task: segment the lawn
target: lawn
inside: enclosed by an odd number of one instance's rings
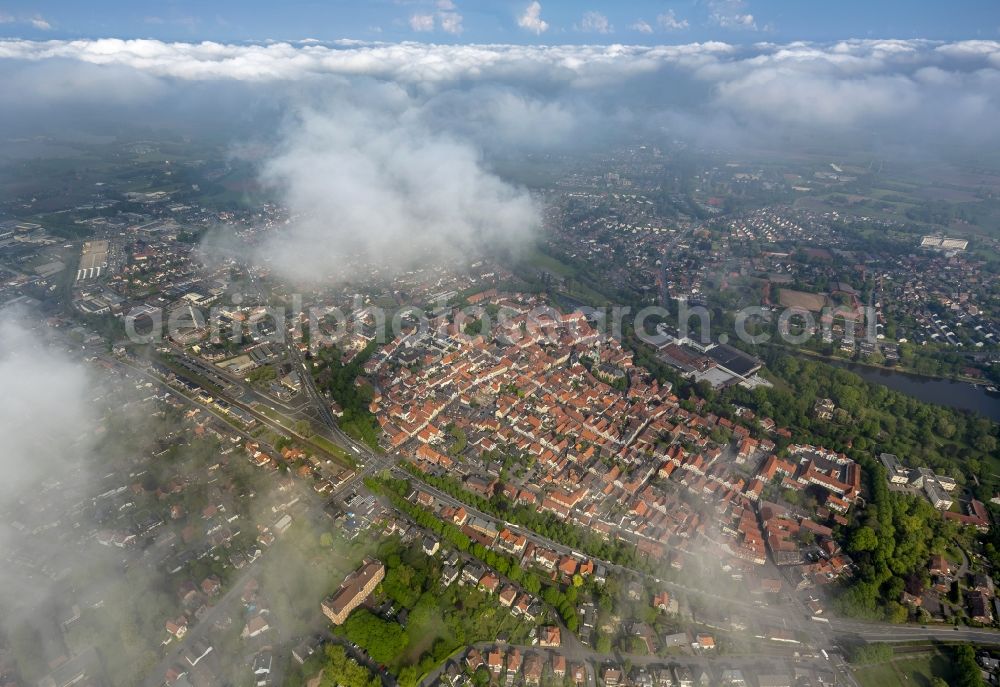
[[[577,272],[575,268],[560,261],[554,257],[542,251],[537,246],[525,251],[521,258],[522,262],[528,266],[538,270],[550,272],[563,277],[572,277],[576,276]]]
[[[330,454],[348,467],[354,467],[356,463],[345,450],[324,437],[317,435],[313,435],[308,441],[324,451]]]
[[[400,665],[410,665],[418,663],[423,654],[430,651],[436,638],[447,636],[447,631],[442,614],[436,614],[419,622],[411,623],[408,628],[409,643],[406,651],[400,662]]]
[[[950,681],[951,677],[950,665],[946,657],[939,654],[927,654],[911,658],[902,658],[886,663],[860,667],[855,672],[855,677],[862,687],[889,687],[906,686],[929,687],[932,677],[940,677]]]
[[[568,280],[562,293],[570,298],[595,307],[608,303],[608,298],[598,290],[584,282],[579,269],[560,260],[536,246],[524,253],[521,257],[521,264],[530,269],[553,274]]]

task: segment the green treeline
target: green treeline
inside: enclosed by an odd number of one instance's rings
[[[378,440],[381,430],[369,407],[372,397],[369,385],[355,385],[365,363],[377,349],[378,344],[374,341],[346,364],[342,362],[342,352],[334,347],[322,348],[314,359],[314,374],[318,388],[328,393],[342,407],[343,415],[337,423],[343,431],[356,440],[363,441],[374,449],[378,449]]]

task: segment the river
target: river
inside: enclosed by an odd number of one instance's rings
[[[923,401],[952,408],[977,412],[1000,423],[1000,395],[986,392],[984,388],[967,383],[944,379],[926,377],[914,374],[877,368],[844,361],[828,360],[831,364],[847,369],[866,380],[909,395]]]

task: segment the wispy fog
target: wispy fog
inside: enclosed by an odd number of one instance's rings
[[[0,462],[4,477],[0,489],[0,589],[1,629],[6,634],[53,622],[53,588],[51,584],[65,563],[55,560],[68,552],[67,546],[73,539],[72,528],[59,520],[67,503],[73,503],[93,483],[92,460],[97,441],[95,427],[98,414],[91,410],[90,398],[93,380],[83,366],[52,347],[44,334],[30,329],[26,323],[28,314],[8,308],[0,311],[0,382],[5,390],[0,400],[0,431],[5,443]],[[40,570],[50,579],[40,577]]]
[[[95,413],[91,409],[88,393],[92,381],[82,365],[48,347],[43,339],[23,326],[19,316],[5,310],[0,312],[0,381],[5,391],[0,397],[0,436],[4,437],[5,449],[0,455],[0,467],[4,475],[0,488],[0,508],[23,496],[26,486],[45,478],[58,478],[80,467],[80,462],[93,446]]]
[[[279,189],[294,217],[288,229],[271,235],[259,255],[292,280],[350,276],[359,259],[401,269],[415,262],[447,263],[469,257],[480,251],[517,246],[540,224],[539,211],[526,191],[514,187],[495,176],[484,165],[475,144],[431,127],[422,120],[409,96],[398,89],[385,85],[345,92],[324,106],[305,109],[290,121],[273,157],[262,166],[262,181]]]

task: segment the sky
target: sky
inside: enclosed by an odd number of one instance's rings
[[[94,0],[86,3],[73,0],[0,0],[0,38],[152,38],[167,41],[286,41],[308,39],[330,41],[343,39],[453,43],[575,44],[653,44],[709,41],[748,42],[829,41],[852,38],[1000,39],[1000,3],[995,0],[840,0],[823,2],[806,0],[637,0],[630,2],[561,0],[323,0],[277,3],[248,0],[220,0],[209,3],[192,0]]]

